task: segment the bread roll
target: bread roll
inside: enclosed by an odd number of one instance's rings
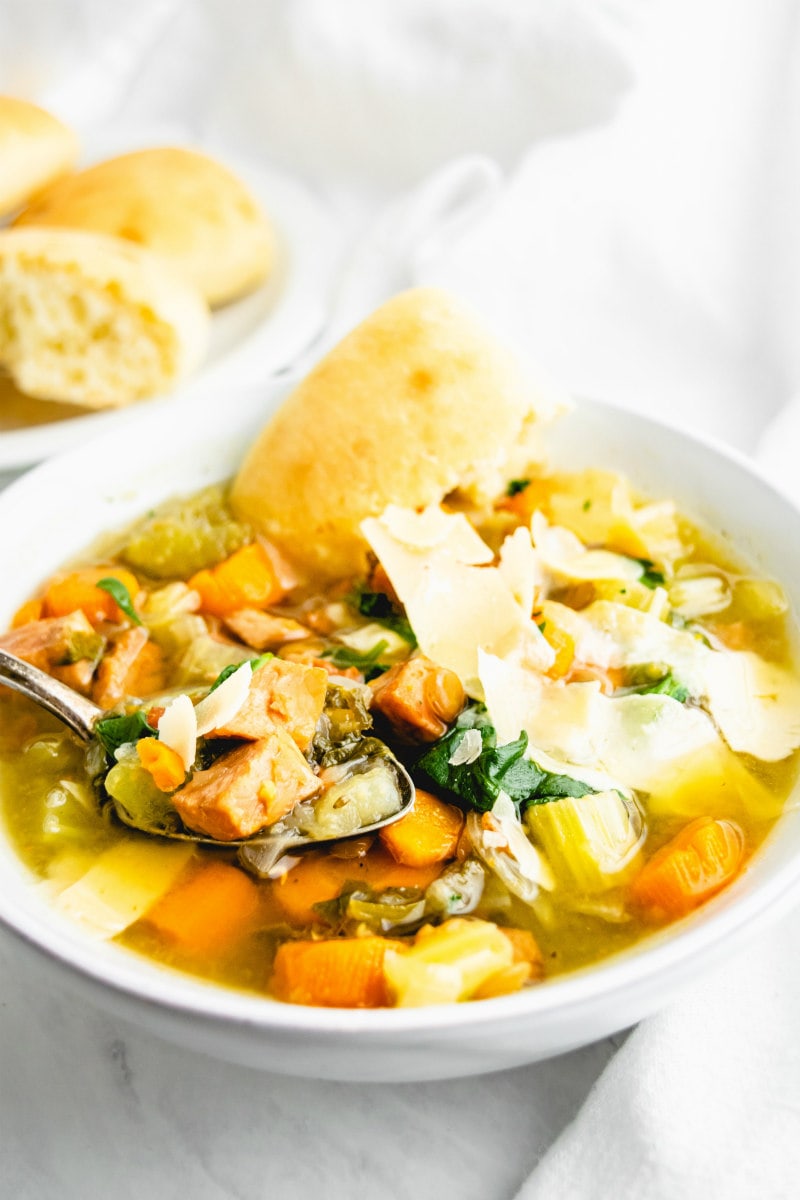
[[[275,256],[274,237],[269,223],[248,190],[227,168],[203,154],[180,148],[158,148],[138,151],[104,161],[53,185],[17,219],[17,226],[61,226],[118,236],[160,253],[215,306],[236,298],[263,282],[272,268]]]
[[[55,117],[35,105],[24,100],[0,95],[0,217],[6,216],[69,169],[76,159],[78,147],[75,135]]]
[[[0,231],[0,365],[6,369],[20,390],[31,396],[97,408],[113,408],[169,389],[199,362],[206,347],[209,321],[208,309],[199,294],[179,278],[156,255],[115,238],[58,229],[21,229]]]
[[[455,491],[478,503],[498,494],[507,480],[531,460],[536,417],[544,405],[512,354],[483,329],[476,319],[448,294],[434,289],[417,289],[398,295],[376,311],[334,348],[293,392],[254,443],[232,487],[232,506],[310,573],[334,578],[366,570],[366,547],[358,526],[364,517],[381,513],[388,503],[414,507],[436,503]]]

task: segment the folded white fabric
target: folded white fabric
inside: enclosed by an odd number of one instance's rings
[[[597,1082],[579,1115],[549,1150],[518,1193],[517,1200],[582,1200],[596,1197],[617,1200],[784,1200],[797,1196],[800,1173],[800,925],[795,914],[770,931],[718,971],[694,985],[680,1000],[636,1028]]]

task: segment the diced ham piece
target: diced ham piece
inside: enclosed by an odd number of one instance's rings
[[[225,626],[247,645],[260,652],[274,650],[287,643],[307,638],[310,632],[307,628],[292,618],[282,617],[254,609],[245,608],[237,611],[225,619]]]
[[[369,683],[373,693],[372,708],[383,715],[399,736],[414,741],[431,742],[443,736],[449,725],[463,708],[465,695],[461,682],[455,673],[420,655],[392,668]]]
[[[299,802],[316,794],[322,785],[289,735],[282,729],[273,726],[265,736],[257,741],[247,743],[221,757],[207,770],[196,772],[190,782],[173,794],[172,801],[181,818],[188,828],[225,841],[248,837],[283,817]]]
[[[231,721],[209,733],[208,737],[237,737],[255,740],[266,737],[274,727],[284,728],[302,752],[311,744],[325,701],[328,676],[324,670],[275,658],[266,662],[253,673],[248,696],[243,706]]]
[[[111,649],[103,658],[98,668],[93,690],[93,698],[101,708],[108,709],[113,707],[126,697],[144,697],[162,689],[165,685],[163,652],[155,643],[150,641],[147,629],[140,626],[134,626],[124,630],[116,639]]]
[[[24,624],[0,637],[0,646],[39,669],[50,672],[55,668],[87,660],[94,666],[101,653],[104,643],[80,609],[66,616],[41,619]]]

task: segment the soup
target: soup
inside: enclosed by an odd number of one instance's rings
[[[302,572],[230,510],[224,487],[173,501],[64,569],[21,609],[2,645],[93,698],[107,713],[88,747],[16,693],[0,695],[0,752],[4,816],[14,846],[51,895],[53,905],[87,931],[193,975],[289,1002],[348,1007],[407,1006],[487,998],[518,991],[631,947],[710,900],[738,876],[778,815],[796,773],[798,695],[786,602],[779,586],[750,572],[664,500],[642,502],[623,479],[602,470],[553,474],[544,470],[511,480],[492,504],[389,508],[361,525],[371,552],[369,573],[332,580]],[[413,808],[407,808],[409,777],[417,790]],[[396,816],[376,833],[359,831]]]

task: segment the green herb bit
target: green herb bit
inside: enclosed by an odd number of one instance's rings
[[[583,503],[582,508],[584,512],[588,512],[592,505],[592,499],[586,499]]]
[[[478,726],[482,743],[480,754],[473,762],[454,765],[449,761],[465,736],[466,730],[457,726],[425,752],[417,761],[416,769],[441,788],[452,794],[464,808],[484,812],[492,809],[501,791],[510,797],[520,813],[531,804],[541,804],[566,796],[583,796],[594,791],[587,785],[570,777],[545,771],[527,757],[528,735],[523,731],[516,740],[498,747],[496,743],[496,730],[489,724]]]
[[[104,747],[108,755],[113,757],[115,751],[122,745],[135,742],[145,736],[158,737],[158,731],[148,724],[144,711],[138,710],[128,715],[103,718],[96,723],[94,729],[95,734]]]
[[[525,490],[530,485],[531,480],[527,478],[521,478],[519,479],[513,479],[508,482],[506,489],[506,494],[508,497],[512,497]]]
[[[96,586],[110,595],[118,606],[135,625],[142,625],[142,622],[135,609],[128,588],[120,581],[113,577],[106,577],[97,582]]]
[[[387,651],[389,643],[382,638],[370,651],[359,651],[346,646],[333,646],[323,651],[321,657],[330,659],[335,666],[343,668],[354,667],[362,672],[368,680],[388,669],[388,665],[379,663],[380,657]]]
[[[260,668],[265,662],[274,657],[274,653],[267,652],[257,657],[237,663],[233,663],[226,666],[219,674],[209,688],[209,694],[217,688],[247,661],[249,661],[253,672]]]
[[[664,573],[656,569],[654,561],[646,558],[637,558],[635,561],[639,562],[642,566],[643,570],[640,580],[641,583],[652,590],[665,584],[666,580]]]
[[[655,684],[640,689],[640,694],[661,694],[669,696],[679,702],[684,704],[689,698],[689,689],[676,678],[671,671]]]

